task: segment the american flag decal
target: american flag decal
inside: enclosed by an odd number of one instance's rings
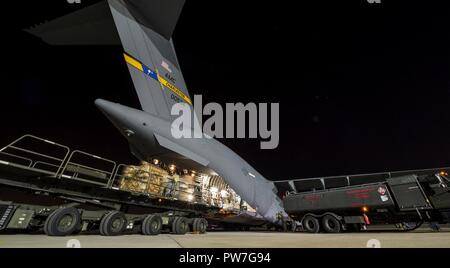
[[[172,73],[172,69],[171,71],[169,64],[163,60],[161,64],[161,66],[165,69],[170,73]]]

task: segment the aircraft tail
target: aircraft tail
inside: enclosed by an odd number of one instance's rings
[[[127,64],[140,101],[144,111],[167,120],[171,120],[170,111],[174,103],[183,102],[192,104],[176,55],[171,37],[182,8],[185,1],[171,0],[135,0],[130,3],[118,0],[108,0],[112,15],[125,51],[124,58]]]
[[[27,31],[41,38],[51,44],[65,45],[78,44],[85,45],[100,44],[122,44],[124,51],[123,57],[127,65],[141,105],[143,110],[151,114],[167,120],[171,120],[170,110],[175,103],[183,102],[192,104],[178,61],[173,44],[172,35],[184,4],[186,0],[107,0],[28,30]]]

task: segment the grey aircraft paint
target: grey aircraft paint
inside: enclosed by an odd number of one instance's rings
[[[266,179],[243,159],[227,147],[214,139],[202,138],[192,138],[174,139],[171,133],[171,119],[170,110],[173,104],[184,101],[192,105],[180,68],[173,45],[171,37],[185,0],[108,0],[107,3],[120,39],[126,54],[125,58],[143,110],[139,110],[119,104],[99,99],[95,102],[98,107],[128,140],[132,153],[141,160],[148,160],[154,157],[170,159],[182,166],[187,163],[195,162],[200,171],[213,171],[217,173],[249,204],[266,220],[275,223],[280,223],[279,216],[287,217],[280,200],[277,196],[274,184]],[[60,43],[69,44],[68,35],[64,34],[64,41],[59,41],[55,32],[56,26],[52,25],[50,33],[45,24],[28,31],[46,40],[56,44]],[[72,43],[82,43],[83,37],[78,30],[77,39]],[[101,10],[102,27],[109,29],[104,22],[105,11]],[[85,38],[87,44],[92,44],[93,39],[89,36]],[[104,2],[95,7],[89,9],[95,10],[105,6]],[[82,11],[78,11],[76,18],[82,20]],[[162,78],[171,85],[164,84]],[[92,21],[92,11],[89,14]],[[117,36],[110,39],[115,41]],[[71,17],[70,22],[76,20]],[[92,23],[93,27],[98,24]],[[99,43],[104,44],[106,40]]]

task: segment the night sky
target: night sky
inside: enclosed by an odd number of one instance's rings
[[[382,4],[368,4],[366,0],[324,1],[232,1],[188,0],[173,37],[182,71],[191,94],[203,94],[204,102],[280,102],[280,146],[275,150],[259,150],[259,140],[221,140],[271,180],[450,166],[450,37],[450,10],[447,1],[405,1],[382,0]],[[69,4],[64,0],[49,1],[8,1],[2,5],[1,32],[2,59],[0,111],[1,119],[0,144],[4,145],[21,135],[30,133],[125,163],[137,163],[136,159],[129,153],[127,142],[94,105],[95,98],[101,98],[138,108],[139,103],[119,46],[50,46],[21,30],[55,18],[98,1],[82,0],[82,4]]]

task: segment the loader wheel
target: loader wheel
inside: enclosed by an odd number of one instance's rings
[[[297,230],[297,222],[294,220],[291,221],[290,231],[292,232],[296,232]]]
[[[162,227],[162,218],[158,215],[153,214],[146,216],[142,223],[141,230],[143,235],[156,235],[160,234]]]
[[[57,209],[50,214],[47,218],[44,224],[44,232],[49,236],[66,236],[71,234],[78,229],[81,223],[81,217],[79,212],[77,208],[71,207],[61,208]]]
[[[202,217],[201,222],[199,226],[200,232],[202,234],[206,233],[208,226],[209,225],[207,220],[203,218]]]
[[[83,226],[83,222],[80,222],[80,223],[77,227],[73,232],[72,235],[77,235],[81,233],[82,231]]]
[[[120,234],[125,230],[127,223],[126,217],[125,217],[124,213],[117,211],[112,211],[104,215],[100,223],[100,234],[103,236],[115,236]]]
[[[303,221],[303,227],[307,232],[312,233],[318,233],[320,230],[320,225],[318,219],[317,219],[314,217],[309,215],[305,217]]]
[[[206,232],[206,231],[208,224],[207,220],[203,218],[196,218],[194,219],[193,220],[192,226],[192,230],[193,232],[197,232],[201,234],[207,233]]]
[[[175,234],[180,234],[184,235],[185,234],[189,231],[189,227],[187,219],[184,217],[175,217],[175,218],[172,223],[172,232]]]
[[[331,215],[325,215],[322,219],[322,226],[326,233],[337,233],[341,232],[342,227],[340,222],[335,216]]]

